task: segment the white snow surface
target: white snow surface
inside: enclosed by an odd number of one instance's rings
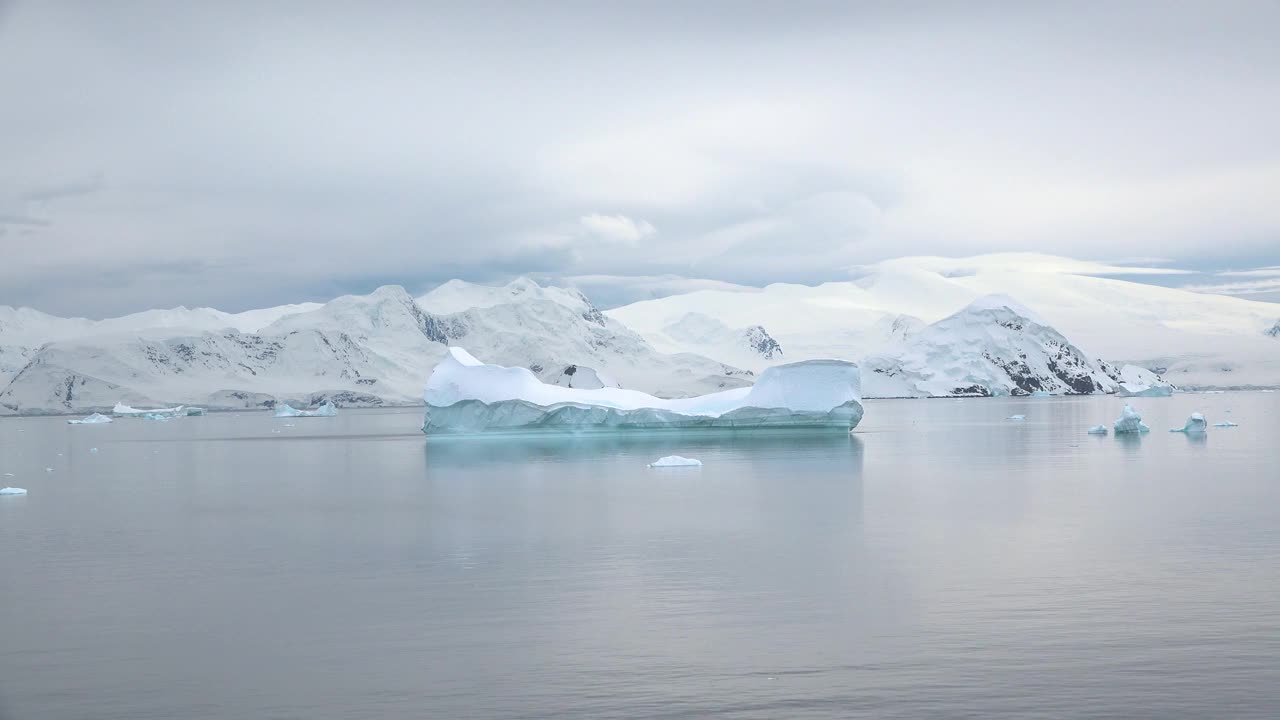
[[[645,423],[660,426],[717,419],[737,413],[748,413],[752,427],[794,425],[804,415],[841,413],[833,422],[847,421],[850,429],[862,418],[859,371],[854,363],[836,360],[814,360],[768,368],[754,385],[691,398],[665,399],[634,390],[613,388],[577,389],[543,383],[527,368],[485,364],[460,347],[453,347],[433,371],[423,394],[427,407],[425,432],[468,432],[501,427],[505,429],[543,424],[552,412],[563,408],[609,410],[615,413],[571,413],[565,425],[626,425],[642,417]],[[511,422],[512,404],[535,408],[528,421]],[[773,410],[766,419],[746,411]],[[472,413],[477,404],[484,409]]]
[[[1142,422],[1142,417],[1140,413],[1130,405],[1126,403],[1123,408],[1121,417],[1114,422],[1114,431],[1118,434],[1142,433],[1149,432],[1149,428],[1146,424]]]
[[[103,424],[113,422],[113,419],[109,416],[97,413],[94,413],[81,419],[71,419],[67,420],[67,424]]]
[[[648,467],[653,468],[686,467],[699,467],[703,465],[700,459],[688,458],[677,455],[672,455],[660,458],[652,463],[648,463]]]
[[[905,257],[854,269],[855,280],[817,285],[773,284],[754,292],[705,290],[635,303],[606,312],[656,343],[666,335],[664,328],[690,312],[710,317],[729,327],[765,326],[785,351],[787,362],[816,356],[856,359],[884,352],[897,342],[888,330],[894,318],[907,317],[934,323],[979,298],[997,293],[1012,297],[1035,312],[1028,316],[1072,339],[1090,358],[1160,370],[1165,380],[1185,389],[1280,386],[1280,352],[1266,330],[1274,326],[1280,313],[1275,304],[1137,283],[1098,275],[1118,273],[1120,269],[1067,258],[1025,253],[1005,253],[962,258]],[[730,348],[716,350],[700,344],[702,354],[728,361]],[[868,384],[867,397],[875,396]]]

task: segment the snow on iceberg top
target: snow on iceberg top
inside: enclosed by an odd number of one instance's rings
[[[761,374],[755,385],[691,398],[663,399],[639,391],[616,388],[578,389],[544,384],[529,369],[485,364],[460,347],[451,347],[446,356],[436,367],[427,383],[424,399],[428,406],[446,407],[465,400],[474,400],[488,404],[517,400],[544,407],[567,403],[624,410],[659,409],[682,415],[716,417],[741,408],[775,408],[808,412],[827,412],[852,401],[860,402],[860,377],[856,363],[838,360],[812,360],[770,367]]]

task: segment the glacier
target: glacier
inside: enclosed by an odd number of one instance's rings
[[[288,404],[282,404],[275,409],[274,417],[280,418],[289,417],[332,417],[337,415],[337,407],[327,400],[317,408],[313,410],[296,409]]]
[[[67,424],[101,424],[114,422],[111,417],[98,413],[94,413],[82,419],[71,419],[67,420]]]
[[[673,455],[660,458],[652,463],[649,463],[647,467],[654,468],[687,467],[700,467],[704,464],[699,460],[694,458],[688,458],[677,455]]]
[[[1207,431],[1207,423],[1203,415],[1198,412],[1192,412],[1182,428],[1172,428],[1170,432],[1197,433],[1203,433]]]
[[[424,392],[425,411],[423,429],[427,435],[542,431],[576,433],[652,429],[735,429],[796,428],[851,431],[863,417],[858,366],[851,362],[839,360],[811,360],[767,368],[754,385],[690,398],[666,399],[633,390],[612,388],[576,389],[543,383],[527,368],[485,364],[460,347],[452,347],[431,374]]]
[[[1123,408],[1121,417],[1114,422],[1114,431],[1118,434],[1125,434],[1144,433],[1149,432],[1150,428],[1142,422],[1142,415],[1130,405],[1126,403]]]

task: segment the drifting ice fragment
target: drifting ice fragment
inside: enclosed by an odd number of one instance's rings
[[[1026,419],[1026,414],[1015,414],[1017,415],[1012,415],[1007,418],[1007,420],[1017,421],[1021,421]]]
[[[1090,427],[1087,431],[1088,434],[1100,435],[1104,435],[1108,434],[1108,428],[1104,425],[1097,425]]]
[[[143,420],[158,421],[167,421],[172,420],[175,416],[171,414],[161,413],[150,413],[150,412],[142,415]]]
[[[1207,431],[1207,424],[1203,414],[1194,411],[1189,417],[1183,428],[1172,428],[1170,432],[1199,433],[1203,433]]]
[[[1239,425],[1231,421],[1224,420],[1214,423],[1214,427],[1236,427]]]
[[[676,455],[662,457],[647,466],[651,468],[680,467],[699,467],[703,464],[700,460],[692,458],[687,458]]]
[[[27,489],[12,487],[0,488],[0,496],[21,495],[27,495]]]
[[[1038,398],[1051,397],[1052,395],[1049,391],[1038,390],[1032,392],[1030,396]]]
[[[96,454],[99,452],[97,447],[91,447],[89,451],[92,454]]]
[[[1126,403],[1122,411],[1122,415],[1114,424],[1114,430],[1117,434],[1128,433],[1142,433],[1149,432],[1150,428],[1141,421],[1142,416],[1131,406]]]
[[[189,417],[194,416],[203,416],[207,414],[207,410],[205,408],[197,407],[186,407],[185,410],[185,415]]]
[[[172,416],[182,414],[184,410],[184,406],[178,406],[170,408],[146,409],[139,409],[133,408],[118,402],[111,413],[116,416],[141,417],[145,417],[149,415]]]
[[[324,403],[314,410],[304,410],[296,409],[287,404],[283,404],[277,407],[275,411],[275,417],[332,417],[337,415],[337,408],[331,402],[326,400]]]
[[[484,364],[462,349],[454,347],[435,368],[423,393],[426,406],[423,429],[428,434],[549,431],[578,433],[681,428],[796,428],[850,431],[861,419],[864,411],[859,397],[860,379],[857,364],[838,360],[813,360],[770,367],[763,372],[754,386],[734,389],[693,398],[662,399],[637,391],[613,388],[587,389],[568,388],[542,383],[530,370]]]
[[[95,413],[81,419],[71,419],[67,420],[67,424],[100,424],[113,422],[111,417],[97,413]]]

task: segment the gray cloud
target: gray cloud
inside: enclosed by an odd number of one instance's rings
[[[84,314],[122,312],[155,305],[212,304],[232,310],[394,281],[419,289],[454,275],[484,281],[512,274],[690,276],[745,283],[840,279],[846,268],[897,255],[1027,250],[1090,257],[1160,256],[1186,267],[1222,266],[1235,256],[1275,265],[1280,231],[1280,149],[1272,139],[1280,120],[1280,49],[1274,41],[1280,7],[1268,1],[1193,6],[1144,1],[1101,4],[909,3],[636,3],[382,4],[374,9],[352,3],[60,3],[14,2],[0,18],[0,95],[12,101],[0,118],[0,214],[43,222],[1,235],[0,301]]]

